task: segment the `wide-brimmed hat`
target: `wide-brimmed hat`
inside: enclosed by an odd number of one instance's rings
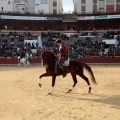
[[[62,43],[62,42],[59,38],[58,40],[57,38],[56,43]]]

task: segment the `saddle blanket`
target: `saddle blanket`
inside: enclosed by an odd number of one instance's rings
[[[69,66],[70,60],[69,56],[68,59],[64,62],[63,66]]]

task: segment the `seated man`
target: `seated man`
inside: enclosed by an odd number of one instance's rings
[[[56,43],[59,47],[59,52],[58,56],[60,56],[59,60],[59,64],[58,67],[62,70],[63,76],[64,78],[66,75],[66,74],[64,70],[63,65],[65,61],[68,57],[68,51],[67,47],[63,44],[61,40],[57,40]]]

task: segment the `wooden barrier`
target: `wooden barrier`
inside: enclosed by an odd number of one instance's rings
[[[108,57],[103,58],[96,56],[97,57],[93,56],[95,57],[85,58],[78,58],[76,59],[84,63],[105,63],[103,64],[111,63],[112,64],[113,63],[120,64],[120,55],[119,57],[117,56],[112,57],[114,58]],[[16,64],[19,62],[17,61],[19,60],[15,59],[10,58],[12,59],[8,58],[6,59],[5,57],[3,58],[4,57],[0,58],[0,64]],[[32,60],[32,64],[41,63],[41,59],[39,58],[33,58]]]
[[[18,64],[18,59],[11,59],[13,58],[9,59],[11,58],[8,59],[4,58],[0,58],[0,64]],[[41,59],[39,58],[33,58],[32,60],[32,64],[41,63]]]

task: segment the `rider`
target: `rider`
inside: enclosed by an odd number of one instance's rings
[[[20,58],[20,59],[25,58],[25,53],[23,49],[21,49]]]
[[[62,70],[63,76],[64,77],[66,77],[66,75],[65,71],[63,67],[63,65],[65,61],[68,57],[68,51],[67,47],[63,44],[61,40],[58,39],[57,41],[56,39],[56,43],[59,47],[59,52],[58,57],[60,55],[59,61],[59,65],[58,65],[61,70]]]
[[[30,63],[31,65],[32,56],[32,52],[31,51],[27,51],[26,53],[26,57],[27,59]]]
[[[30,65],[31,63],[32,57],[32,55],[33,57],[32,52],[29,53],[30,59]]]
[[[20,62],[20,52],[17,53],[18,58],[18,62]]]

